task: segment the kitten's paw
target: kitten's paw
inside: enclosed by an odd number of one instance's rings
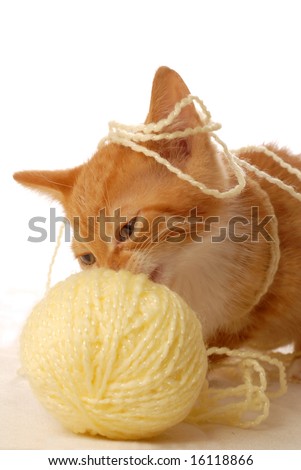
[[[287,378],[289,382],[300,383],[301,383],[301,357],[297,357],[293,359],[293,361],[288,368],[287,373]]]

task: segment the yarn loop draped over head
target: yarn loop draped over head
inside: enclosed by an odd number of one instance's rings
[[[156,123],[142,124],[135,126],[126,125],[113,121],[109,123],[109,134],[99,142],[98,148],[105,144],[112,142],[128,147],[137,152],[155,159],[159,164],[163,165],[171,172],[175,174],[181,179],[200,189],[205,194],[222,199],[235,196],[241,193],[246,184],[246,174],[244,169],[254,173],[258,178],[263,178],[287,192],[292,196],[301,201],[301,194],[278,178],[274,177],[239,157],[238,154],[246,153],[251,151],[264,153],[269,158],[271,158],[290,173],[293,174],[301,181],[301,171],[286,162],[274,152],[264,146],[252,146],[244,147],[235,152],[229,151],[228,147],[217,135],[214,131],[221,129],[221,124],[211,121],[211,115],[202,101],[197,96],[189,95],[176,104],[173,111],[165,118]],[[208,133],[215,142],[222,148],[224,155],[227,160],[237,179],[237,185],[228,190],[222,191],[208,187],[204,184],[196,180],[176,167],[156,152],[145,147],[142,144],[149,141],[157,141],[165,139],[169,140],[182,137],[188,137],[200,133]],[[183,108],[194,102],[198,104],[205,118],[203,126],[199,126],[169,133],[165,132],[161,132],[165,127],[173,123]]]

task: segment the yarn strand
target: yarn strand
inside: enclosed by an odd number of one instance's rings
[[[48,270],[46,286],[46,292],[50,289],[52,278],[53,269],[57,255],[59,249],[61,245],[63,235],[65,226],[63,223],[60,228],[60,229],[56,244],[51,260],[50,265]]]
[[[233,372],[240,375],[241,384],[230,387],[210,387],[210,378],[200,394],[200,396],[186,420],[186,421],[199,424],[204,423],[214,423],[238,426],[246,429],[257,426],[266,419],[269,413],[270,402],[270,398],[278,397],[287,392],[287,386],[285,368],[284,364],[275,357],[271,357],[261,353],[243,350],[231,350],[225,347],[218,348],[213,346],[207,350],[208,357],[215,355],[227,356],[232,361],[228,363],[226,358],[215,366],[221,371],[223,367],[228,367]],[[267,371],[263,364],[274,367],[278,376],[279,389],[275,392],[267,391],[268,384],[267,377]]]
[[[131,148],[134,151],[152,158],[158,163],[164,166],[172,173],[182,180],[199,189],[205,194],[221,199],[236,196],[242,192],[246,184],[246,170],[254,173],[257,177],[266,179],[268,182],[277,186],[301,202],[301,194],[290,185],[264,171],[259,169],[254,165],[242,159],[239,155],[251,151],[262,152],[290,173],[294,175],[301,181],[301,171],[286,162],[277,154],[264,146],[257,146],[244,147],[234,152],[230,151],[225,142],[218,137],[215,132],[221,128],[221,124],[212,121],[210,113],[202,101],[197,96],[189,95],[176,103],[174,108],[166,118],[162,119],[156,123],[140,124],[135,126],[125,125],[112,120],[109,124],[109,131],[107,136],[98,143],[98,149],[111,142]],[[151,141],[168,140],[195,135],[202,133],[206,133],[220,146],[227,161],[237,180],[237,184],[228,190],[222,191],[213,188],[209,188],[204,184],[195,180],[192,176],[185,173],[171,163],[156,152],[147,148],[141,144]],[[173,123],[180,113],[183,108],[195,102],[202,111],[198,113],[205,123],[204,125],[173,132],[164,132],[164,128]]]
[[[156,123],[142,124],[135,126],[124,125],[115,121],[109,122],[109,131],[108,136],[100,141],[98,148],[110,142],[113,142],[130,148],[138,153],[141,153],[154,159],[160,164],[164,166],[171,172],[181,179],[200,189],[205,194],[211,195],[217,198],[221,198],[232,197],[241,193],[245,186],[246,180],[244,170],[238,165],[234,155],[229,150],[225,143],[213,132],[221,128],[221,124],[217,123],[211,121],[211,115],[202,101],[196,96],[189,95],[175,105],[174,110],[165,118]],[[138,144],[150,141],[156,141],[164,139],[172,139],[194,135],[199,133],[209,133],[214,140],[222,147],[225,156],[237,179],[237,185],[225,191],[220,191],[213,188],[209,188],[204,184],[195,180],[194,178],[180,170],[156,152]],[[205,117],[205,125],[192,128],[188,128],[183,131],[177,131],[169,133],[161,132],[163,128],[171,124],[180,113],[181,110],[188,105],[193,103],[194,101],[199,105]]]

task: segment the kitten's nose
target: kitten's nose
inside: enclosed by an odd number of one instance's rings
[[[130,261],[132,258],[129,252],[125,252],[121,250],[114,250],[108,257],[106,263],[108,268],[118,271],[122,269],[127,269],[131,271],[134,269],[130,269]]]

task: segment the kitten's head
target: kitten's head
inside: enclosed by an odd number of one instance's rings
[[[204,218],[217,213],[220,202],[217,199],[203,195],[200,190],[181,180],[153,159],[117,144],[110,143],[101,147],[87,163],[72,169],[53,171],[25,171],[16,173],[14,177],[18,182],[51,196],[62,204],[73,228],[74,237],[73,250],[83,269],[100,266],[116,269],[126,268],[134,272],[144,272],[154,280],[170,284],[173,276],[175,263],[183,262],[183,254],[192,241],[190,232],[202,231],[202,222],[197,225],[191,220],[187,222],[187,216],[195,214]],[[199,134],[195,136],[144,144],[183,170],[210,187],[220,188],[222,183],[219,169],[215,157],[216,152],[207,134]],[[177,73],[165,67],[160,67],[154,78],[149,111],[145,123],[157,122],[168,115],[173,109],[176,103],[189,94],[188,88]],[[169,132],[197,126],[202,122],[192,103],[182,110],[175,122],[164,130]]]

